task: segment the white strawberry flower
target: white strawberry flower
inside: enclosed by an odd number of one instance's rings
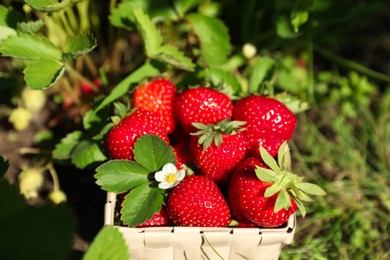
[[[186,169],[182,168],[178,170],[174,164],[170,163],[164,165],[161,171],[156,172],[154,177],[159,183],[158,187],[161,189],[169,189],[175,187],[180,181],[184,179],[185,175],[185,170]]]

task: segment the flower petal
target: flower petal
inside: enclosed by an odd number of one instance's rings
[[[174,186],[167,182],[162,182],[160,183],[159,183],[158,187],[161,189],[168,189],[173,187]]]
[[[161,182],[165,181],[167,173],[167,171],[166,173],[163,169],[162,171],[159,171],[155,173],[154,177],[156,181]]]
[[[168,163],[164,165],[162,169],[162,171],[166,172],[167,173],[176,173],[178,171],[175,165],[171,163]]]

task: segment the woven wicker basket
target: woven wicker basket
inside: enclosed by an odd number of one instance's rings
[[[271,229],[259,228],[215,228],[193,227],[161,227],[133,228],[118,226],[128,245],[132,260],[177,260],[186,259],[190,260],[211,259],[252,259],[271,260],[278,259],[283,246],[292,242],[294,235],[296,222],[295,215],[292,215],[284,227]],[[105,225],[114,225],[114,216],[116,201],[116,194],[109,192],[107,196],[107,202],[105,206]]]

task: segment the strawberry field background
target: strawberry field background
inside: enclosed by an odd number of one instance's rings
[[[281,259],[389,259],[390,199],[389,177],[390,155],[389,28],[389,4],[385,1],[324,1],[203,1],[197,0],[151,1],[124,1],[27,0],[23,1],[0,1],[0,150],[1,160],[0,173],[5,176],[0,181],[0,259],[97,259],[99,254],[110,250],[127,259],[122,240],[115,229],[105,229],[98,235],[103,223],[105,193],[95,182],[95,168],[109,159],[103,143],[105,133],[129,107],[128,92],[144,80],[160,75],[170,79],[181,89],[187,86],[207,83],[236,96],[252,93],[274,94],[297,113],[298,123],[291,145],[294,169],[327,191],[327,196],[309,204],[306,218],[299,217],[294,243],[282,250]]]

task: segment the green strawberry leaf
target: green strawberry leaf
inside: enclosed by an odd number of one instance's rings
[[[203,2],[200,0],[174,0],[173,3],[176,11],[180,17],[182,17],[190,10],[201,4]]]
[[[93,176],[97,179],[96,183],[104,189],[102,190],[118,193],[122,193],[137,187],[148,182],[148,175],[150,172],[139,164],[135,162],[131,161],[119,160],[112,160],[99,166],[96,170],[97,173]]]
[[[68,54],[71,58],[75,58],[89,52],[97,46],[97,40],[92,33],[86,33],[84,34],[76,35],[76,36],[69,38],[66,44],[66,48],[65,50],[67,56]]]
[[[295,198],[293,198],[297,205],[297,206],[303,217],[305,217],[306,213],[306,209],[302,201]]]
[[[145,49],[148,56],[153,56],[157,54],[158,54],[158,49],[161,45],[163,41],[162,35],[155,25],[151,20],[148,15],[144,13],[141,9],[137,8],[138,9],[134,9],[133,13],[136,20],[136,22],[138,30],[142,36],[145,45]]]
[[[287,141],[286,141],[282,143],[278,150],[278,165],[282,167],[284,164],[283,162],[285,161],[284,157],[288,155],[286,154],[290,152],[289,151],[285,149],[289,149],[288,144],[287,146]]]
[[[110,23],[114,26],[123,28],[130,29],[134,26],[135,22],[135,18],[133,14],[133,10],[137,7],[140,8],[140,6],[138,6],[138,2],[132,1],[124,1],[117,5],[117,7],[111,10],[111,12],[109,16]]]
[[[292,27],[291,21],[288,16],[288,14],[282,13],[278,15],[278,16],[276,19],[276,32],[279,37],[284,38],[294,38],[298,36],[298,34],[294,32],[293,25]]]
[[[223,22],[217,18],[203,15],[195,13],[191,13],[186,17],[192,26],[201,44],[201,54],[207,65],[211,67],[217,67],[222,65],[226,63],[229,55],[231,51],[231,47],[230,40],[227,28]]]
[[[307,22],[309,17],[309,12],[306,10],[299,9],[295,9],[291,14],[291,23],[293,27],[294,32],[298,34],[300,26]]]
[[[19,22],[23,22],[25,19],[25,17],[19,12],[13,8],[11,7],[7,7],[3,5],[0,5],[0,26],[10,27],[11,28],[16,29]]]
[[[151,172],[155,172],[161,169],[165,164],[170,163],[175,163],[175,155],[171,146],[168,146],[165,141],[161,140],[158,136],[152,135],[145,135],[138,138],[134,146],[134,157],[137,162]]]
[[[256,175],[258,178],[259,179],[264,182],[276,182],[278,179],[276,173],[273,171],[272,170],[257,166],[255,170]]]
[[[270,197],[278,193],[279,192],[284,191],[286,190],[283,190],[279,184],[280,183],[274,183],[274,184],[267,188],[265,192],[264,191],[264,196],[268,198],[269,197]]]
[[[130,259],[130,253],[126,242],[122,234],[117,227],[107,226],[102,228],[92,242],[92,243],[83,257],[82,260],[97,260],[95,259],[104,260],[109,260],[113,259],[120,260],[125,260]]]
[[[107,158],[96,143],[86,138],[86,139],[80,141],[74,148],[71,155],[71,160],[74,165],[78,168],[83,169],[90,165],[94,163],[105,161]]]
[[[7,171],[9,167],[9,162],[5,160],[4,159],[1,155],[0,158],[0,178],[4,176]]]
[[[241,90],[241,86],[240,83],[237,78],[231,71],[217,68],[210,68],[206,70],[206,77],[210,83],[214,86],[218,87],[222,87],[223,90],[228,89],[227,93],[231,93],[233,94]]]
[[[249,89],[250,93],[258,93],[261,86],[265,81],[270,79],[275,66],[275,62],[272,58],[266,56],[256,59],[256,60],[253,66],[253,67],[249,81]]]
[[[24,74],[24,78],[28,87],[32,88],[37,90],[47,88],[53,85],[63,74],[65,70],[63,63],[56,60],[50,59],[37,59],[39,60],[34,60],[30,62],[23,72]]]
[[[33,34],[20,33],[17,35],[12,35],[5,39],[0,42],[0,51],[3,56],[8,56],[16,58],[37,59],[62,60],[62,51],[45,37],[38,36]]]
[[[320,187],[314,184],[310,183],[306,183],[302,182],[297,184],[298,189],[307,194],[319,196],[325,196],[326,194],[325,190],[324,190]]]
[[[274,212],[277,212],[283,208],[283,209],[288,210],[288,209],[291,205],[290,197],[287,192],[288,191],[282,190],[278,195],[276,200],[274,208]]]
[[[4,39],[5,39],[10,36],[14,36],[18,34],[17,33],[16,30],[13,29],[5,26],[1,26],[0,24],[0,42]]]
[[[137,84],[145,78],[156,75],[160,72],[158,68],[154,67],[151,63],[145,63],[144,65],[129,75],[124,79],[103,99],[99,105],[84,116],[83,121],[83,125],[86,130],[90,129],[93,125],[92,122],[101,119],[97,118],[97,113],[101,110],[128,93],[130,89],[133,84]]]
[[[38,21],[23,22],[19,22],[17,25],[17,29],[22,32],[27,33],[34,33],[39,31],[44,25],[44,21],[42,20],[36,20]]]
[[[272,157],[266,149],[261,146],[260,147],[260,153],[261,157],[265,164],[271,168],[275,173],[279,173],[281,170],[278,165],[274,158]]]
[[[187,58],[184,53],[179,50],[175,47],[170,45],[164,45],[157,48],[154,55],[152,56],[151,57],[162,62],[164,62],[173,66],[177,68],[182,69],[188,71],[194,71],[195,65],[188,56]]]
[[[165,190],[161,189],[154,183],[146,183],[133,189],[127,194],[123,203],[121,211],[122,214],[121,218],[124,224],[131,226],[135,226],[141,224],[146,220],[151,218],[155,212],[159,212],[163,204],[164,198],[164,194]]]
[[[61,1],[57,0],[23,0],[33,8],[40,11],[45,12],[54,12],[59,11],[67,7],[73,3],[78,2],[75,0],[65,0]]]
[[[55,147],[55,148],[52,153],[53,158],[59,160],[66,160],[71,158],[71,155],[73,150],[83,137],[83,133],[80,131],[75,131],[70,133],[62,139],[61,140]]]

